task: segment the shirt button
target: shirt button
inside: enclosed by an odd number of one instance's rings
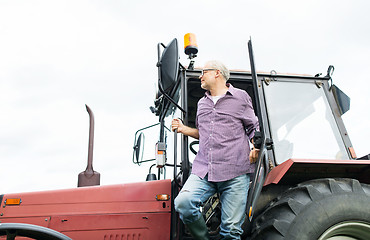
[[[213,110],[216,110],[214,107]]]

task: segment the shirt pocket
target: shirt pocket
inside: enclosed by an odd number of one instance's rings
[[[225,109],[221,109],[223,110],[218,110],[216,120],[215,118],[216,127],[221,131],[220,134],[223,135],[230,137],[241,131],[244,131],[242,121],[238,119],[235,113],[235,112]]]

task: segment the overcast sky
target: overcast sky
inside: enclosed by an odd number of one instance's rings
[[[145,180],[149,165],[138,167],[132,163],[132,150],[135,130],[157,122],[157,118],[149,110],[155,95],[155,83],[157,79],[157,43],[162,42],[166,44],[176,37],[179,42],[181,55],[180,62],[185,66],[189,63],[182,50],[184,33],[196,33],[199,49],[196,65],[201,67],[208,59],[220,59],[231,69],[250,69],[247,51],[247,40],[252,37],[257,70],[268,72],[272,70],[283,73],[325,74],[329,65],[336,66],[332,81],[351,97],[351,110],[342,116],[358,157],[370,153],[370,147],[368,142],[370,110],[369,95],[370,77],[368,72],[370,61],[370,1],[275,1],[192,0],[188,1],[118,1],[108,0],[102,1],[0,0],[0,193],[46,190],[77,187],[77,175],[85,169],[87,160],[89,120],[84,104],[88,104],[95,114],[95,136],[94,169],[100,173],[102,185]]]

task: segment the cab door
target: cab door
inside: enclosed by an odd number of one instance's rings
[[[256,204],[259,197],[268,172],[269,171],[268,166],[268,150],[272,150],[272,142],[268,126],[268,118],[265,106],[264,98],[263,93],[263,84],[262,80],[258,78],[255,67],[252,44],[252,40],[248,40],[248,46],[249,56],[251,68],[252,77],[255,103],[256,108],[257,116],[259,120],[259,125],[260,129],[255,134],[254,143],[256,148],[260,149],[259,157],[258,158],[255,173],[253,177],[248,196],[247,203],[247,214],[250,222],[252,219]]]

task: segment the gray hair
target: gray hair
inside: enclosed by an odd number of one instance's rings
[[[209,61],[205,64],[208,66],[211,68],[212,68],[216,69],[220,71],[225,81],[227,81],[228,80],[230,76],[230,72],[226,66],[220,61],[216,60],[213,60]]]

